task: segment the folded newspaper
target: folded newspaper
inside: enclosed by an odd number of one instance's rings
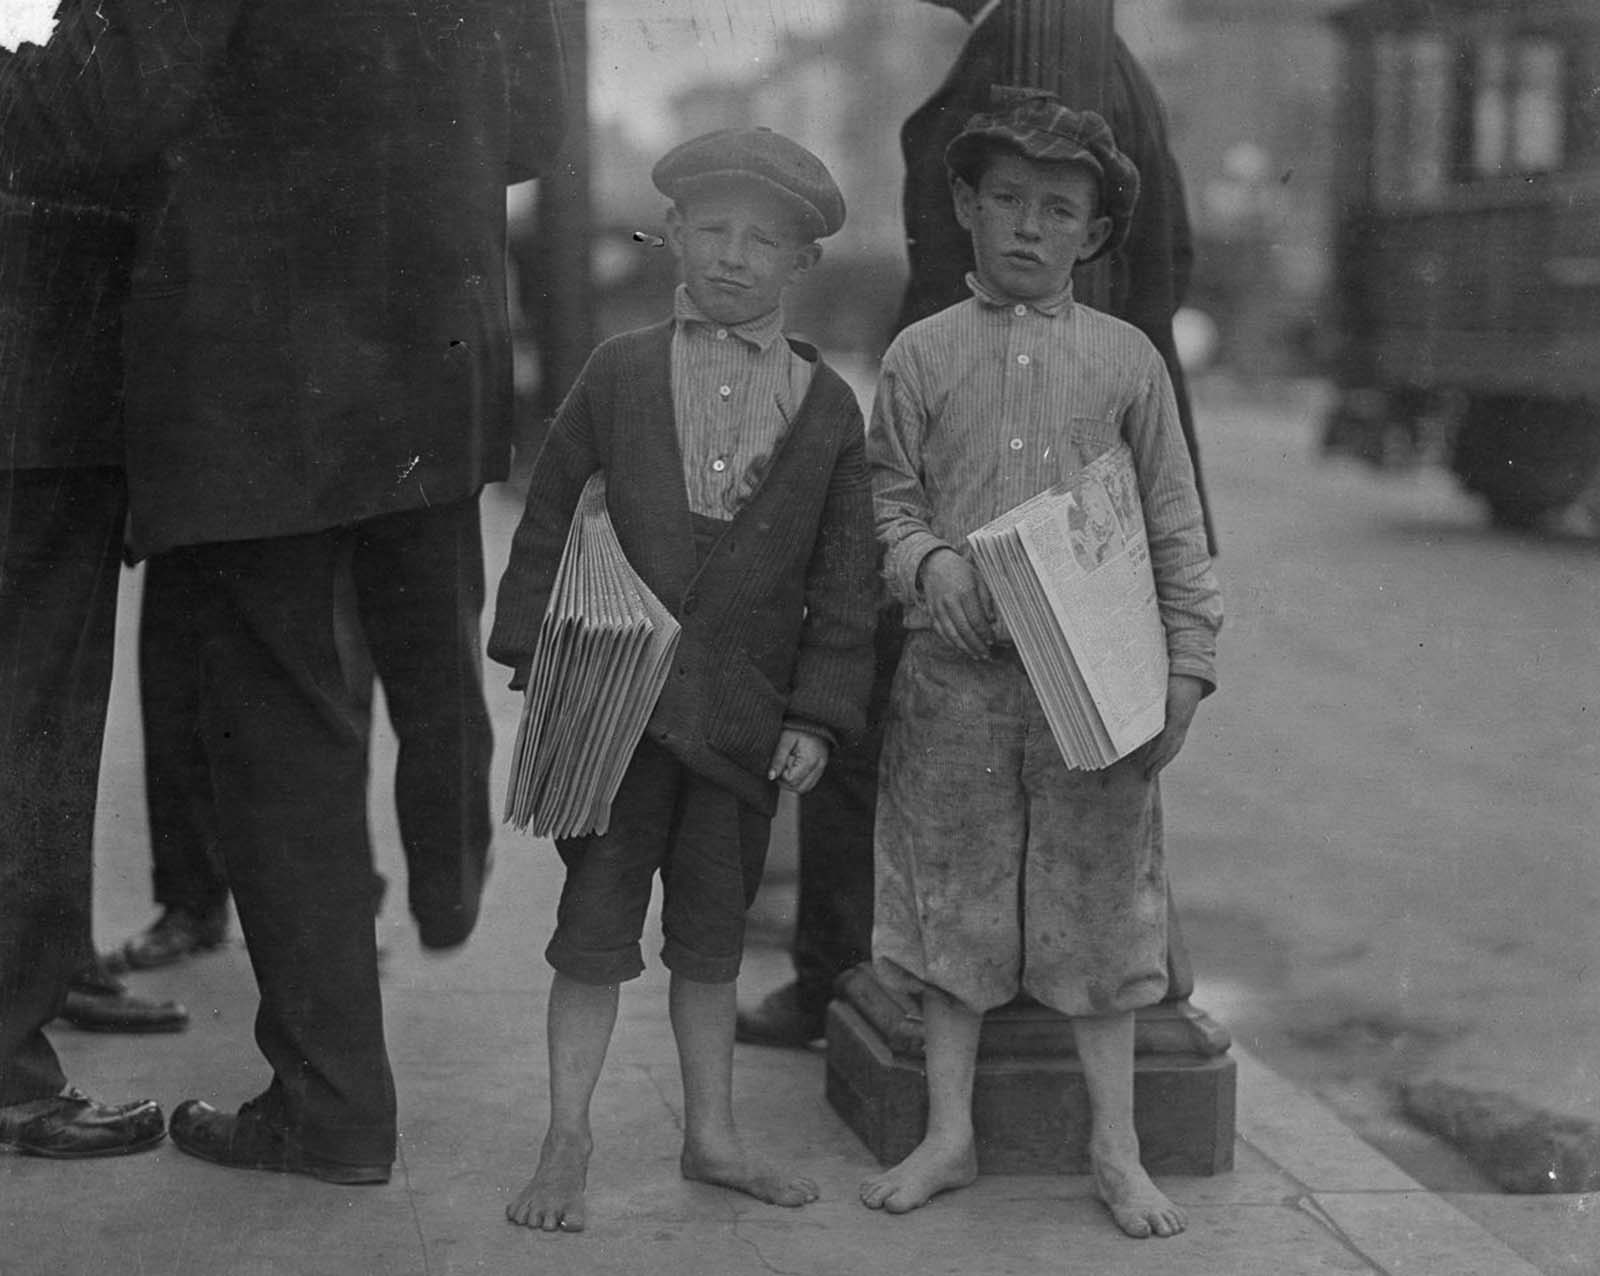
[[[1121,442],[1066,481],[1022,503],[968,536],[975,564],[992,595],[1001,620],[1017,649],[1066,764],[1074,769],[1101,770],[1159,733],[1165,723],[1167,653],[1131,450]]]
[[[608,830],[612,801],[666,680],[681,626],[642,581],[625,558],[606,509],[604,471],[590,477],[576,508],[536,643],[518,735],[514,745],[504,818],[517,828],[542,837],[574,837]]]

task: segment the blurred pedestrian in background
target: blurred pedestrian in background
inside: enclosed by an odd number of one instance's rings
[[[231,1166],[301,1173],[340,1183],[387,1182],[395,1152],[395,1099],[384,1039],[372,918],[372,859],[366,829],[367,719],[336,630],[342,585],[355,589],[368,645],[428,669],[448,713],[436,765],[481,766],[481,689],[476,629],[483,591],[477,493],[508,470],[511,385],[505,302],[505,185],[531,177],[549,159],[560,129],[561,77],[553,17],[546,4],[444,2],[426,7],[388,0],[348,8],[298,0],[217,0],[197,9],[149,0],[68,0],[48,45],[14,58],[0,92],[8,129],[69,179],[152,164],[155,178],[141,186],[125,342],[129,539],[135,556],[164,554],[192,610],[203,668],[200,718],[226,872],[261,994],[255,1036],[273,1071],[268,1088],[233,1114],[191,1100],[174,1111],[171,1136],[183,1151]],[[476,917],[482,858],[461,836],[412,871],[411,894],[424,944],[445,948],[464,940]],[[441,613],[473,642],[435,646]],[[392,570],[362,574],[357,556],[375,546]]]

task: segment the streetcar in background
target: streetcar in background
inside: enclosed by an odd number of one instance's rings
[[[1338,395],[1323,436],[1326,448],[1385,464],[1399,456],[1446,461],[1465,488],[1483,498],[1497,524],[1523,527],[1593,491],[1600,480],[1600,4],[1595,0],[1357,0],[1332,15],[1344,48],[1334,272]]]

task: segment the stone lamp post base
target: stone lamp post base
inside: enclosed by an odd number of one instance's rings
[[[1079,1174],[1088,1172],[1089,1105],[1069,1019],[1025,998],[986,1015],[980,1040],[974,1107],[980,1172],[988,1174]],[[1135,1123],[1145,1167],[1153,1174],[1212,1175],[1233,1169],[1236,1067],[1227,1052],[1231,1042],[1226,1029],[1183,998],[1137,1012],[1135,1036]],[[883,1165],[897,1163],[920,1142],[927,1117],[921,1021],[915,1003],[880,984],[868,963],[844,974],[828,1014],[826,1092],[828,1101]]]

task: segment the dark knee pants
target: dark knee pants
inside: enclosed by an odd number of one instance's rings
[[[121,470],[102,468],[0,471],[0,1106],[59,1093],[66,1080],[42,1028],[60,1012],[70,975],[89,953],[93,829],[101,750],[113,659],[114,629],[125,499]]]
[[[492,732],[483,695],[479,627],[485,592],[478,506],[475,498],[421,516],[402,514],[373,519],[346,532],[350,571],[336,578],[335,620],[349,687],[363,708],[370,708],[373,671],[380,677],[399,748],[394,788],[413,915],[468,926],[476,910],[492,830],[489,801]],[[140,666],[155,899],[164,906],[206,913],[223,904],[229,891],[218,836],[210,769],[199,733],[199,662],[192,601],[167,554],[148,564],[140,636]]]
[[[702,983],[726,983],[736,980],[742,959],[745,915],[759,887],[770,835],[770,818],[743,803],[729,791],[693,773],[667,751],[647,739],[641,741],[623,777],[607,833],[556,841],[566,872],[555,931],[545,954],[553,968],[579,982],[598,985],[619,983],[637,976],[644,969],[640,941],[657,872],[663,881],[663,963],[677,975]]]

